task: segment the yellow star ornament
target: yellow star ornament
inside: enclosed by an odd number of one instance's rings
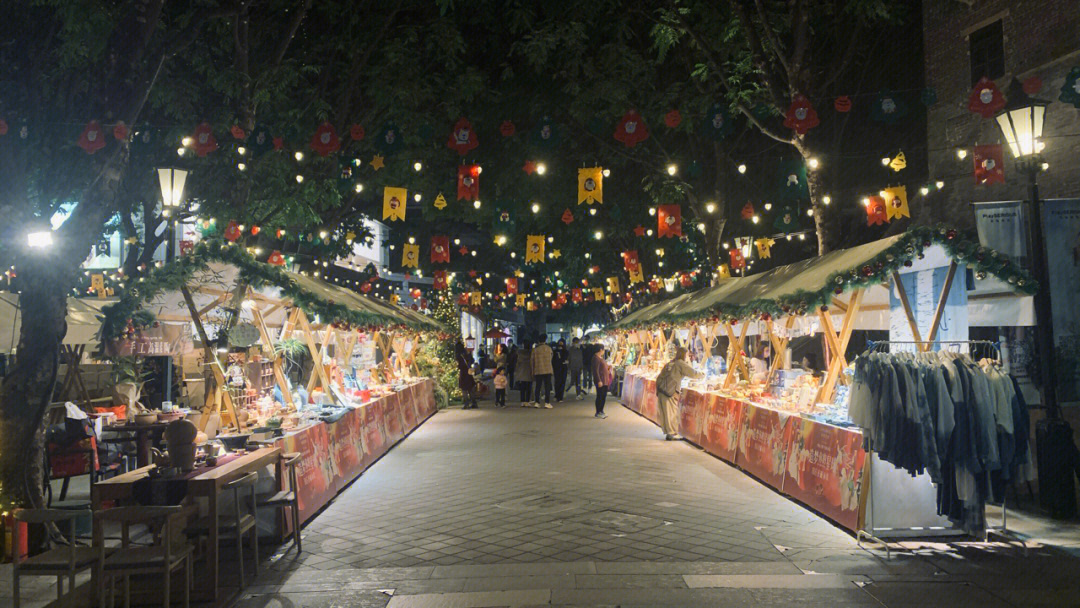
[[[551,253],[551,257],[556,259],[561,257],[561,251],[558,249],[554,249]]]
[[[385,167],[385,158],[381,155],[375,154],[370,164],[375,171],[377,171]]]

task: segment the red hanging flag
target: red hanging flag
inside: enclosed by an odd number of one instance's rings
[[[976,184],[1005,183],[1003,159],[1003,147],[999,144],[991,144],[987,145],[977,145],[973,147],[973,155],[974,175]]]
[[[465,292],[461,292],[463,293],[459,294],[457,302],[459,306],[468,306],[470,298],[469,293]]]
[[[447,285],[447,272],[444,270],[436,270],[433,274],[433,289],[438,290],[442,290],[446,289]]]
[[[800,135],[804,134],[810,129],[818,126],[819,120],[815,110],[807,99],[802,95],[795,95],[785,117],[784,126],[793,130]]]
[[[105,140],[101,125],[95,120],[91,120],[84,128],[79,138],[78,145],[88,154],[93,154],[105,146]]]
[[[658,237],[682,237],[681,207],[677,204],[670,205],[660,205],[657,212],[658,222]]]
[[[633,147],[649,138],[649,130],[643,118],[636,110],[630,110],[621,118],[615,129],[614,138],[622,143],[627,147]]]
[[[578,288],[572,288],[571,291],[571,298],[572,302],[577,303],[581,303],[583,300],[582,293],[582,289]]]
[[[478,146],[478,140],[475,132],[469,120],[463,117],[455,123],[447,143],[448,148],[456,151],[463,156]]]
[[[625,269],[629,272],[633,273],[639,270],[640,264],[637,251],[635,250],[630,250],[622,253],[623,260]]]
[[[479,169],[478,165],[471,164],[458,166],[457,195],[457,200],[475,200],[479,198],[478,191],[479,186],[478,183]]]
[[[866,208],[867,210],[867,226],[880,225],[888,221],[885,199],[879,196],[870,196],[869,203]]]
[[[505,280],[506,292],[509,295],[513,295],[518,294],[518,282],[517,278],[508,278]]]
[[[433,236],[431,242],[430,258],[432,263],[450,263],[449,244],[449,236]]]
[[[971,112],[979,114],[985,119],[993,118],[996,113],[1005,106],[1006,101],[1004,96],[993,81],[983,76],[976,84],[970,94],[969,99],[968,108]]]
[[[741,269],[745,267],[745,259],[740,249],[736,247],[730,250],[729,249],[730,267],[733,270]]]

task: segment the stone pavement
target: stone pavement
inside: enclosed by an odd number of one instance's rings
[[[452,409],[438,413],[360,477],[305,528],[302,555],[284,545],[264,563],[268,570],[238,597],[237,607],[333,607],[660,606],[826,605],[838,606],[1080,606],[1080,561],[1045,548],[997,544],[912,545],[886,559],[883,552],[861,550],[851,536],[736,469],[683,442],[664,442],[658,428],[608,399],[608,420],[593,419],[591,399],[556,405],[554,411],[512,407],[496,411],[488,401],[478,410]]]

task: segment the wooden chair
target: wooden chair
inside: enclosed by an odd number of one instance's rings
[[[218,520],[219,538],[235,539],[237,544],[240,584],[241,591],[245,586],[243,547],[243,537],[250,532],[254,555],[254,573],[257,578],[259,555],[257,521],[258,504],[255,493],[258,472],[251,472],[225,486],[226,492],[231,491],[233,496],[233,511],[231,515],[223,513]],[[200,519],[188,526],[187,533],[192,536],[208,535],[211,521],[207,516]],[[247,496],[241,496],[241,492],[244,488],[248,489]],[[248,506],[248,513],[241,507],[245,502]]]
[[[286,469],[288,482],[286,487],[271,495],[260,497],[258,502],[259,506],[280,507],[287,509],[291,519],[293,543],[297,549],[298,553],[302,552],[298,499],[298,488],[296,474],[296,467],[301,457],[300,453],[282,454],[282,466]]]
[[[17,549],[21,543],[21,525],[13,525],[13,542],[12,559],[14,608],[20,608],[20,576],[57,576],[57,600],[63,597],[63,578],[68,577],[68,594],[74,590],[76,574],[94,566],[98,555],[94,547],[79,547],[75,545],[75,532],[76,518],[91,516],[90,510],[16,509],[12,515],[15,521],[36,524],[68,522],[68,546],[53,548],[34,556],[23,559]]]
[[[98,594],[100,605],[104,608],[106,585],[109,592],[110,606],[115,604],[114,582],[116,578],[123,578],[125,608],[130,608],[130,576],[144,574],[162,574],[163,606],[170,607],[171,574],[182,567],[184,572],[184,608],[189,608],[192,577],[192,548],[186,543],[179,547],[175,546],[174,532],[176,520],[184,516],[185,506],[129,506],[95,512],[95,525],[102,525],[108,521],[120,523],[122,527],[121,546],[108,553],[104,546],[98,547]],[[152,545],[131,545],[131,525],[144,524],[153,532],[159,521],[161,525],[160,531]]]

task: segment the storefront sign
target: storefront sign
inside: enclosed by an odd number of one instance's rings
[[[974,212],[979,241],[981,245],[1008,256],[1015,264],[1026,265],[1027,251],[1026,218],[1022,203],[1018,201],[1007,201],[1005,202],[983,202],[973,203]]]
[[[859,495],[863,468],[866,456],[862,448],[862,435],[858,432],[807,419],[793,419],[790,428],[790,449],[787,460],[783,492],[811,507],[842,526],[854,531],[858,523]]]
[[[161,324],[136,331],[131,338],[127,337],[112,341],[107,344],[106,352],[111,357],[150,356],[175,356],[190,353],[193,349],[193,340],[190,324]]]

